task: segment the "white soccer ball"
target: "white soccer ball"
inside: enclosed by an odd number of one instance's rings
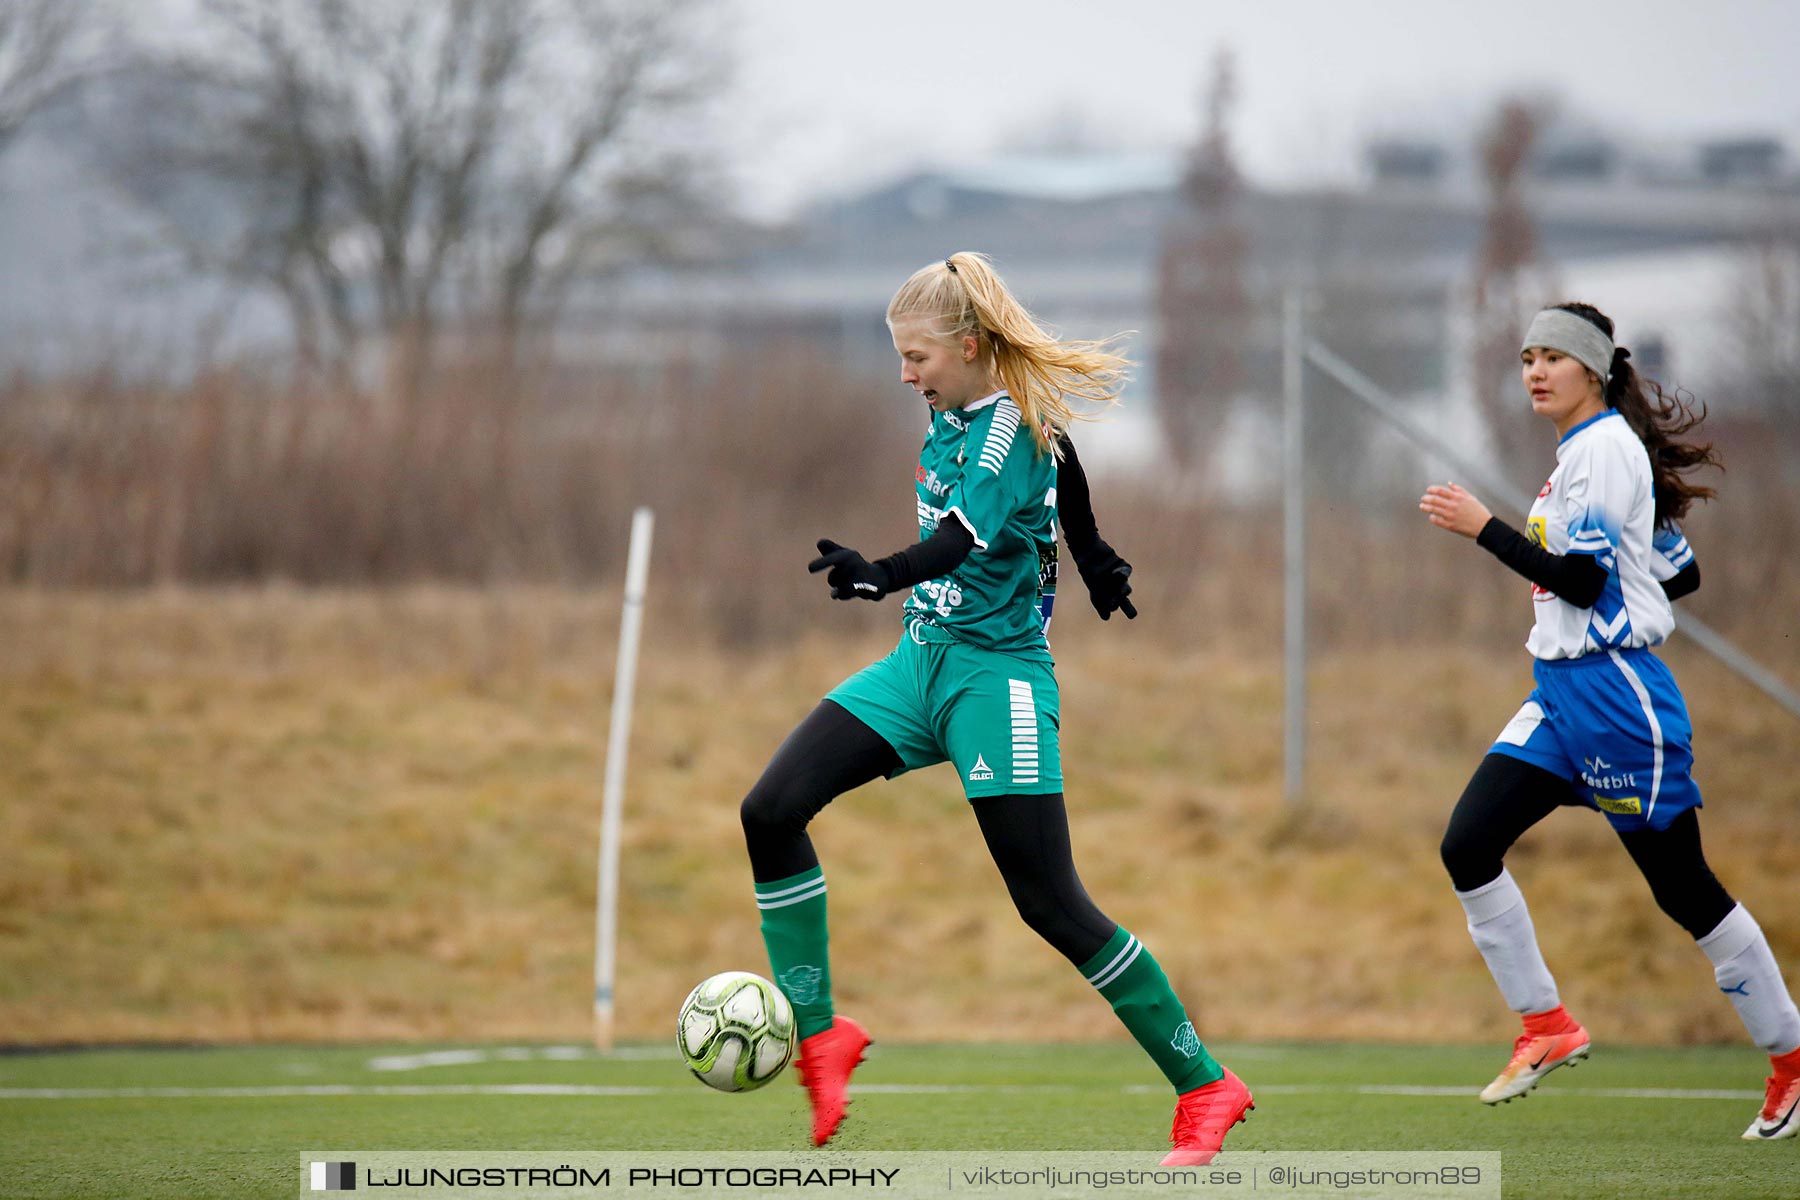
[[[771,982],[751,972],[733,971],[713,975],[694,988],[681,1007],[678,1018],[678,1044],[687,1066],[699,1080],[720,1091],[740,1092],[758,1089],[778,1075],[792,1059],[796,1041],[796,1027],[792,1007],[783,993]]]

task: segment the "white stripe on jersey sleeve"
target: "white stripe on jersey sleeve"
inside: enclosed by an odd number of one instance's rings
[[[1646,564],[1651,576],[1660,581],[1671,579],[1694,561],[1695,555],[1684,535],[1678,529],[1671,526],[1661,526],[1656,529],[1652,543],[1652,552]]]
[[[989,543],[981,537],[972,520],[958,507],[952,507],[943,511],[943,517],[955,516],[968,530],[974,540],[975,549],[986,551],[989,547]]]
[[[1565,553],[1570,554],[1600,555],[1612,549],[1612,543],[1603,532],[1585,532],[1570,538]]]
[[[998,476],[1016,434],[1020,420],[1019,410],[1010,398],[1004,398],[996,404],[984,444],[977,464]]]

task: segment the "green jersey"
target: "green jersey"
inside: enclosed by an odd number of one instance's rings
[[[1000,392],[955,411],[933,414],[916,473],[920,539],[928,538],[945,519],[960,519],[974,536],[974,550],[948,575],[916,585],[905,605],[905,620],[923,635],[934,626],[959,641],[985,649],[1050,660],[1046,634],[1056,580],[1055,461],[1021,425],[1021,412],[1010,396]]]

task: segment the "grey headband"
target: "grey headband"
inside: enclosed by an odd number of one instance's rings
[[[1521,348],[1522,352],[1534,346],[1561,351],[1571,356],[1599,376],[1604,383],[1610,375],[1614,353],[1614,343],[1602,330],[1584,318],[1562,309],[1544,309],[1536,314],[1527,330]]]

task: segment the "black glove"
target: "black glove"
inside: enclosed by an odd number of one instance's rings
[[[1132,588],[1128,580],[1133,568],[1103,540],[1097,539],[1084,552],[1075,556],[1077,568],[1088,590],[1091,602],[1102,620],[1109,620],[1113,611],[1123,611],[1128,619],[1135,619],[1139,614],[1129,598]]]
[[[812,573],[828,571],[827,579],[833,599],[844,600],[861,598],[873,601],[882,599],[890,590],[891,582],[885,568],[869,562],[858,552],[827,539],[819,539],[816,544],[820,555],[809,564],[808,570]]]

